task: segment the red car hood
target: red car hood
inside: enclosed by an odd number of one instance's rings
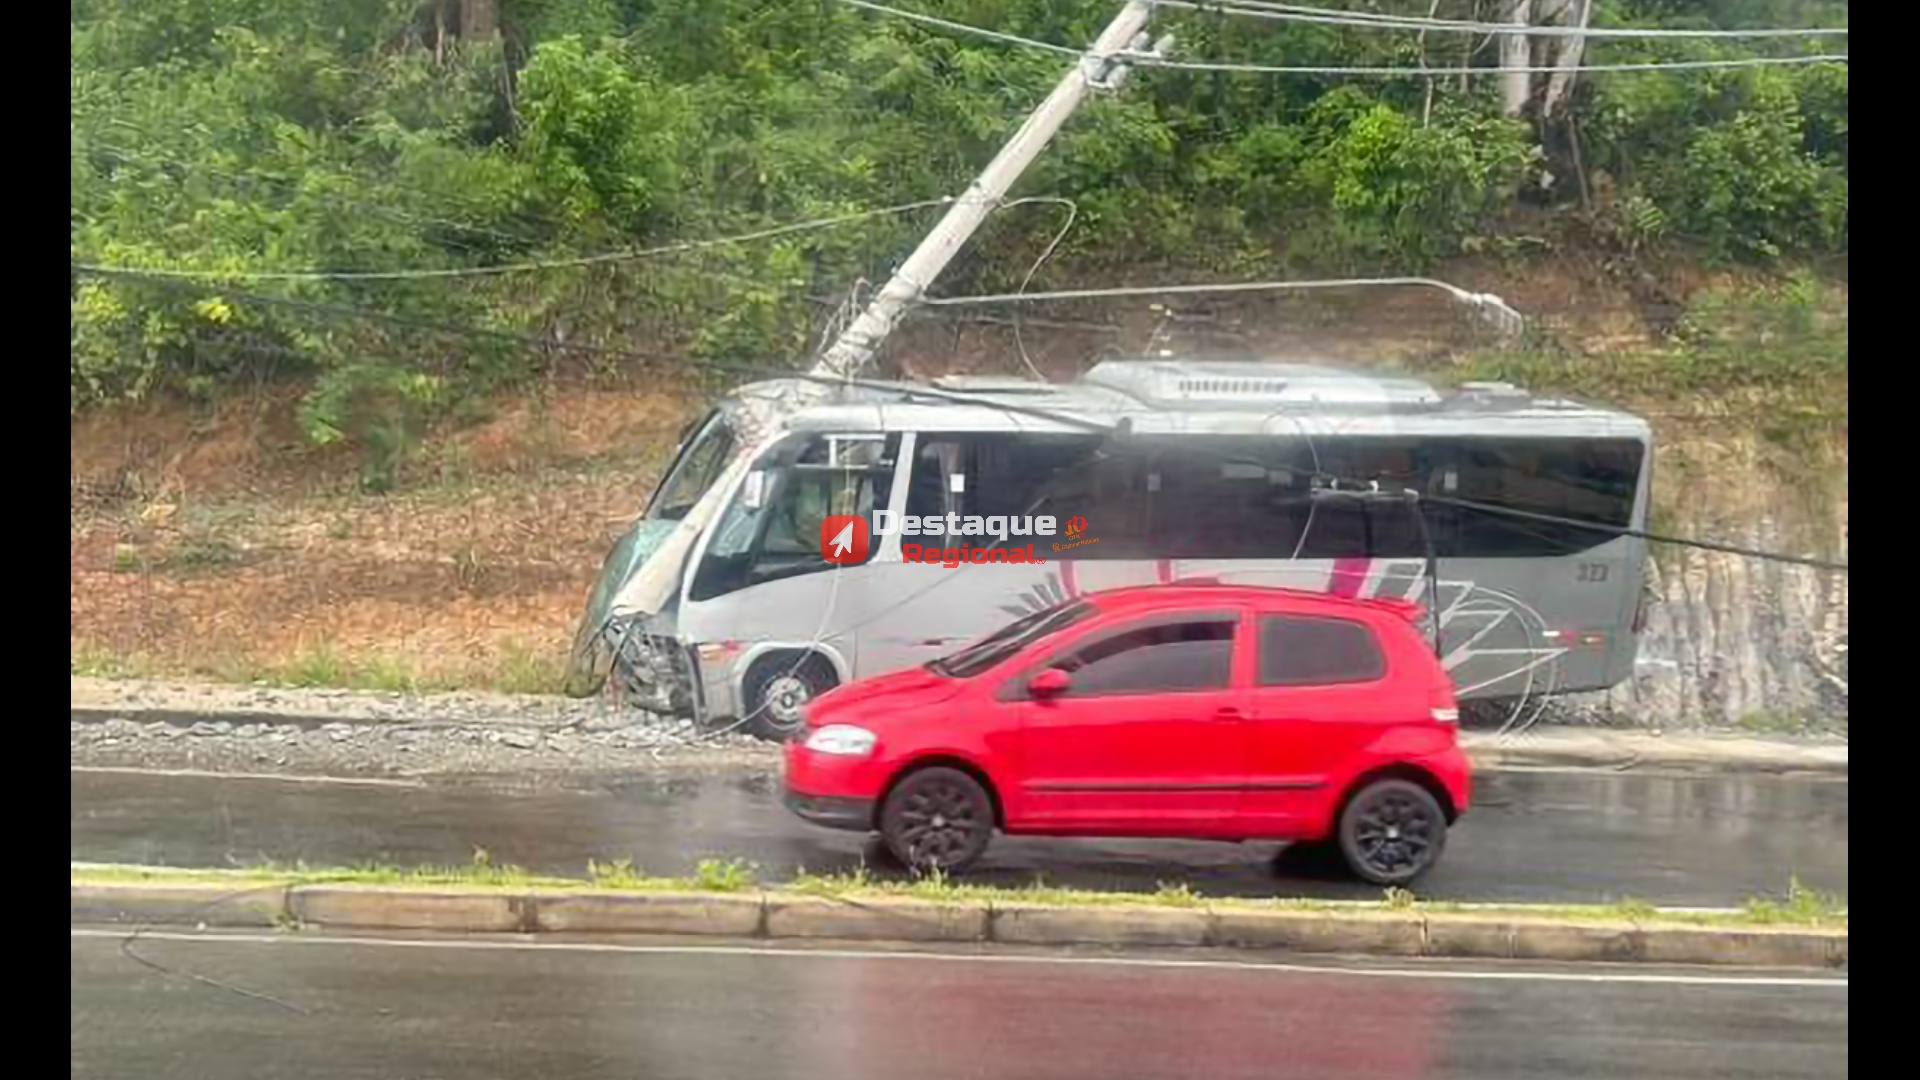
[[[873,713],[896,714],[900,711],[943,701],[959,693],[965,684],[962,680],[939,676],[920,666],[851,683],[837,688],[822,696],[808,707],[806,715],[813,726],[846,721]]]

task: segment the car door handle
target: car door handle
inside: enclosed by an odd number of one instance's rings
[[[1228,720],[1236,720],[1241,719],[1243,715],[1240,709],[1230,706],[1223,706],[1215,709],[1214,716],[1217,719]]]

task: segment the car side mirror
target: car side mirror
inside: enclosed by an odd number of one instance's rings
[[[1065,671],[1057,668],[1049,668],[1038,673],[1029,680],[1027,688],[1030,696],[1036,699],[1046,699],[1063,695],[1071,688],[1072,682],[1071,676]]]

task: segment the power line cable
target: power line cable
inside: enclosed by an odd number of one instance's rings
[[[971,394],[890,382],[833,376],[816,376],[805,372],[720,361],[700,363],[708,370],[773,379],[792,379],[833,387],[853,387],[951,403],[973,405],[1111,436],[1123,435],[1130,428],[1037,406],[1017,405]],[[1845,573],[1849,566],[1844,562],[1788,554],[1613,525],[1432,494],[1418,494],[1424,500],[1478,512],[1685,547]],[[381,312],[250,294],[233,294],[235,298],[280,302],[364,318],[378,319],[440,332],[496,337],[549,348],[577,350],[640,358],[650,362],[662,360],[622,348],[550,341],[511,332],[438,323]],[[137,273],[75,264],[75,272],[111,277],[138,277]],[[1373,483],[1363,479],[1332,477],[1360,492]]]
[[[1083,55],[1084,50],[915,12],[892,7],[867,0],[838,0],[843,4],[875,13],[982,38],[1077,57]]]
[[[469,278],[555,270],[623,262],[741,244],[841,226],[948,205],[958,200],[952,196],[943,197],[783,224],[736,235],[581,256],[470,267],[356,271],[303,270],[294,271],[192,270],[152,267],[94,267],[98,270],[136,271],[147,276],[211,282],[236,281],[316,282],[321,281],[401,281]]]
[[[1338,289],[1378,286],[1404,286],[1438,289],[1463,304],[1504,333],[1515,333],[1524,327],[1525,318],[1497,295],[1470,291],[1437,279],[1415,276],[1390,277],[1113,287],[952,297],[927,298],[921,302],[930,307],[1016,303],[1032,301],[1101,299],[1146,296],[1247,293]]]
[[[1607,525],[1577,519],[1438,495],[1422,494],[1420,498],[1436,503],[1455,506],[1473,511],[1645,540],[1652,542],[1736,555],[1744,557],[1846,573],[1849,565],[1844,562],[1781,553],[1718,542],[1651,532],[1627,527]]]
[[[1174,60],[1148,52],[1127,52],[1116,54],[1134,65],[1164,69],[1232,73],[1343,76],[1436,77],[1495,72],[1518,73],[1562,73],[1729,69],[1847,61],[1847,54],[1821,54],[1793,57],[1760,57],[1560,66],[1423,68],[1415,66],[1298,66]],[[930,16],[864,0],[838,0],[846,4],[880,14],[1005,43],[1079,57],[1083,50],[970,24]]]
[[[307,196],[341,205],[364,208],[377,216],[421,226],[438,226],[479,235],[486,235],[518,245],[537,243],[535,238],[506,232],[487,226],[405,211],[372,199],[320,189],[304,188],[290,178],[260,173],[249,174],[216,166],[154,154],[143,157],[133,150],[97,141],[90,148],[124,164],[161,170],[168,168],[197,171],[220,177],[242,188],[258,185],[276,185],[292,188],[291,196]],[[473,246],[455,241],[455,245],[470,251],[480,250]]]
[[[650,354],[620,347],[554,339],[540,335],[491,327],[453,323],[359,306],[303,299],[222,287],[220,297],[246,303],[281,307],[343,318],[380,322],[416,330],[469,338],[482,338],[534,348],[637,360],[647,364],[683,364],[709,367],[708,362],[684,357]],[[160,287],[196,291],[206,283],[143,271],[78,263],[71,264],[74,273],[111,280],[143,281]],[[755,372],[786,376],[794,373],[755,368]]]
[[[379,175],[377,169],[367,168],[378,182],[399,191],[420,197],[430,202],[459,204],[486,215],[502,214],[501,208],[456,190],[435,190],[406,183],[391,176]],[[569,230],[575,227],[574,223],[524,207],[515,207],[504,211],[504,216],[516,223],[548,232]],[[166,143],[182,132],[174,131],[162,133],[118,115],[82,114],[104,126],[125,129],[153,143]],[[223,134],[197,125],[187,129],[186,133],[207,136]],[[75,129],[70,119],[70,140],[74,137]],[[533,242],[533,236],[521,236],[523,242]],[[230,128],[225,134],[235,134]]]
[[[1721,70],[1847,62],[1847,54],[1816,54],[1788,57],[1762,57],[1605,64],[1454,67],[1364,66],[1306,66],[1272,65],[1232,62],[1176,61],[1144,53],[1128,53],[1126,59],[1141,66],[1187,71],[1256,74],[1343,76],[1436,77],[1505,73],[1520,74],[1635,72],[1640,71]]]
[[[1848,36],[1847,27],[1721,29],[1717,28],[1668,28],[1578,27],[1516,23],[1505,23],[1354,12],[1303,5],[1264,3],[1259,0],[1148,0],[1152,5],[1208,13],[1223,13],[1274,21],[1380,29],[1445,31],[1532,37],[1576,37],[1599,40],[1728,39],[1759,39]]]

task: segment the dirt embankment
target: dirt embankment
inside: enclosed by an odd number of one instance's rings
[[[352,453],[306,444],[295,420],[296,387],[204,407],[161,401],[85,415],[70,424],[70,644],[75,672],[179,675],[392,689],[473,686],[514,691],[551,690],[582,599],[615,531],[637,508],[701,396],[620,380],[543,384],[489,404],[485,418],[440,426],[415,446],[397,493],[363,493]],[[1596,702],[1624,721],[1674,726],[1705,722],[1785,729],[1846,714],[1846,577],[1713,555],[1665,552],[1656,567],[1646,677]],[[1439,293],[1416,291],[1379,296],[1177,304],[1030,311],[1016,342],[1006,309],[910,323],[888,362],[906,374],[1021,370],[1020,349],[1049,377],[1070,378],[1097,357],[1162,348],[1370,363],[1441,372],[1482,333]],[[1751,420],[1717,419],[1718,401],[1624,401],[1653,415],[1662,440],[1656,480],[1661,528],[1765,547],[1845,554],[1847,525],[1845,434],[1813,469],[1756,437]],[[1576,348],[1595,354],[1643,346],[1661,332],[1664,302],[1593,268],[1507,280],[1489,265],[1450,269],[1457,284],[1499,292]]]

